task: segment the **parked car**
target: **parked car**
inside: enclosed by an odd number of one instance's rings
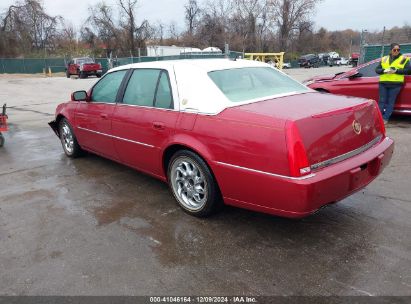
[[[318,56],[314,54],[308,54],[300,57],[298,61],[300,67],[310,68],[313,67],[319,67],[320,63],[320,60]]]
[[[351,67],[356,67],[358,64],[359,59],[360,55],[360,53],[352,53],[349,60],[349,64],[353,66]]]
[[[321,63],[325,65],[329,63],[328,62],[329,57],[330,57],[328,53],[319,53],[318,55]]]
[[[343,73],[339,73],[335,75],[328,75],[318,76],[307,80],[303,83],[316,90],[329,93],[374,99],[375,100],[379,100],[379,75],[374,71],[382,59],[377,59]],[[399,95],[395,104],[394,111],[396,113],[411,115],[411,76],[405,76],[405,84]],[[411,54],[406,54],[407,57],[411,57]]]
[[[292,68],[292,66],[290,62],[284,62],[283,65],[283,69],[288,69]]]
[[[339,53],[335,52],[329,52],[328,54],[330,58],[336,59],[340,58],[340,57]]]
[[[169,184],[172,193],[183,210],[194,216],[207,216],[218,210],[223,203],[252,210],[288,217],[299,218],[311,214],[323,206],[342,199],[364,187],[379,175],[388,164],[393,152],[393,141],[385,136],[384,124],[376,103],[371,100],[319,94],[265,63],[245,60],[204,59],[148,62],[128,65],[112,69],[88,91],[76,91],[71,96],[71,100],[57,106],[55,120],[49,124],[60,138],[65,154],[69,157],[77,157],[85,150],[116,161],[151,175]]]
[[[342,57],[338,59],[336,63],[338,66],[344,65],[348,65],[349,64],[349,60],[344,57]]]
[[[70,61],[69,62],[66,69],[66,74],[67,78],[70,78],[72,74],[73,75],[78,75],[80,79],[81,78],[86,78],[91,75],[96,75],[99,79],[102,75],[102,67],[100,63],[96,63],[92,58],[87,57],[83,57],[81,58],[74,58]]]

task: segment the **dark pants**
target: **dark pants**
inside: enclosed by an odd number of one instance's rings
[[[380,82],[379,87],[379,108],[382,114],[384,120],[389,120],[389,119],[392,114],[394,107],[395,102],[400,91],[402,87],[402,85],[381,84]]]

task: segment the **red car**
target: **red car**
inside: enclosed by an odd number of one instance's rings
[[[83,57],[81,58],[75,58],[70,61],[67,66],[66,70],[66,74],[67,78],[70,78],[72,74],[73,75],[78,75],[79,78],[86,78],[89,76],[93,75],[98,77],[99,79],[102,75],[102,67],[100,63],[96,63],[92,58],[87,57]]]
[[[79,91],[73,93],[70,101],[57,106],[55,120],[49,124],[60,138],[66,156],[77,157],[84,150],[106,157],[151,175],[167,183],[180,206],[188,213],[197,216],[208,216],[224,204],[287,217],[299,218],[311,214],[323,206],[338,201],[364,187],[379,175],[390,161],[394,145],[392,140],[386,136],[383,121],[375,101],[316,93],[267,64],[244,60],[209,59],[148,62],[122,66],[111,70],[87,92]]]
[[[367,63],[350,70],[346,72],[333,75],[319,76],[307,80],[303,83],[309,87],[318,91],[336,94],[367,98],[379,101],[379,92],[378,88],[379,84],[379,75],[374,71],[382,59],[377,59]],[[411,115],[411,76],[405,76],[405,84],[398,97],[394,109],[394,113],[409,115]],[[407,57],[411,57],[411,54],[406,54]]]

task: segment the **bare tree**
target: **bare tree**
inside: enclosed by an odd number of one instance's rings
[[[137,4],[137,0],[119,0],[119,5],[122,9],[121,12],[124,18],[120,22],[121,26],[123,27],[127,34],[127,39],[130,51],[132,54],[135,50],[135,34],[136,28],[135,19],[135,15],[134,11]]]
[[[65,56],[66,55],[73,56],[77,51],[77,46],[78,48],[76,37],[77,39],[77,32],[74,27],[72,23],[63,20],[62,25],[60,30],[59,28],[58,34],[56,39],[56,43],[58,48],[59,53],[63,52]]]
[[[177,26],[177,25],[173,20],[168,26],[168,33],[171,39],[178,43],[180,36]]]
[[[323,0],[270,0],[269,8],[273,15],[273,17],[276,21],[278,27],[279,45],[280,50],[287,50],[289,38],[291,33],[293,29],[296,29],[301,22],[308,20],[316,5],[318,3]]]
[[[257,44],[257,35],[262,36],[267,24],[267,5],[266,1],[262,0],[235,0],[236,10],[234,20],[238,23],[237,27],[240,31],[241,35],[243,39],[243,50],[251,50],[255,48]]]
[[[95,43],[95,39],[89,39],[94,36],[89,34],[92,33],[100,39],[105,44],[106,48],[111,49],[120,44],[120,33],[114,21],[113,11],[110,6],[106,5],[105,2],[98,2],[95,6],[89,7],[89,16],[86,23],[96,30],[96,35],[90,27],[86,26],[84,28],[84,32],[82,36],[87,35],[90,42]],[[95,48],[95,44],[90,47]]]
[[[3,20],[2,29],[3,32],[8,32],[16,38],[22,44],[23,52],[34,50],[42,50],[48,48],[52,49],[54,46],[54,39],[57,35],[57,29],[59,22],[63,19],[59,16],[51,16],[45,13],[44,8],[38,0],[23,0],[15,5],[11,5],[8,9]]]
[[[188,0],[188,1],[184,7],[185,9],[185,17],[188,27],[188,32],[191,37],[192,35],[198,18],[201,11],[200,7],[198,5],[197,0]]]

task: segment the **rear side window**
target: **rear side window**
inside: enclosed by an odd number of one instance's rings
[[[163,108],[172,108],[172,95],[168,75],[165,71],[156,69],[136,69],[131,76],[124,94],[123,101],[124,104]]]
[[[92,93],[91,100],[98,102],[115,103],[118,90],[127,71],[126,69],[121,71],[113,72],[106,75],[94,86]]]
[[[155,104],[154,106],[158,108],[164,108],[168,109],[173,107],[173,103],[171,91],[169,77],[168,79],[168,75],[165,71],[161,71],[160,77],[155,98]]]

